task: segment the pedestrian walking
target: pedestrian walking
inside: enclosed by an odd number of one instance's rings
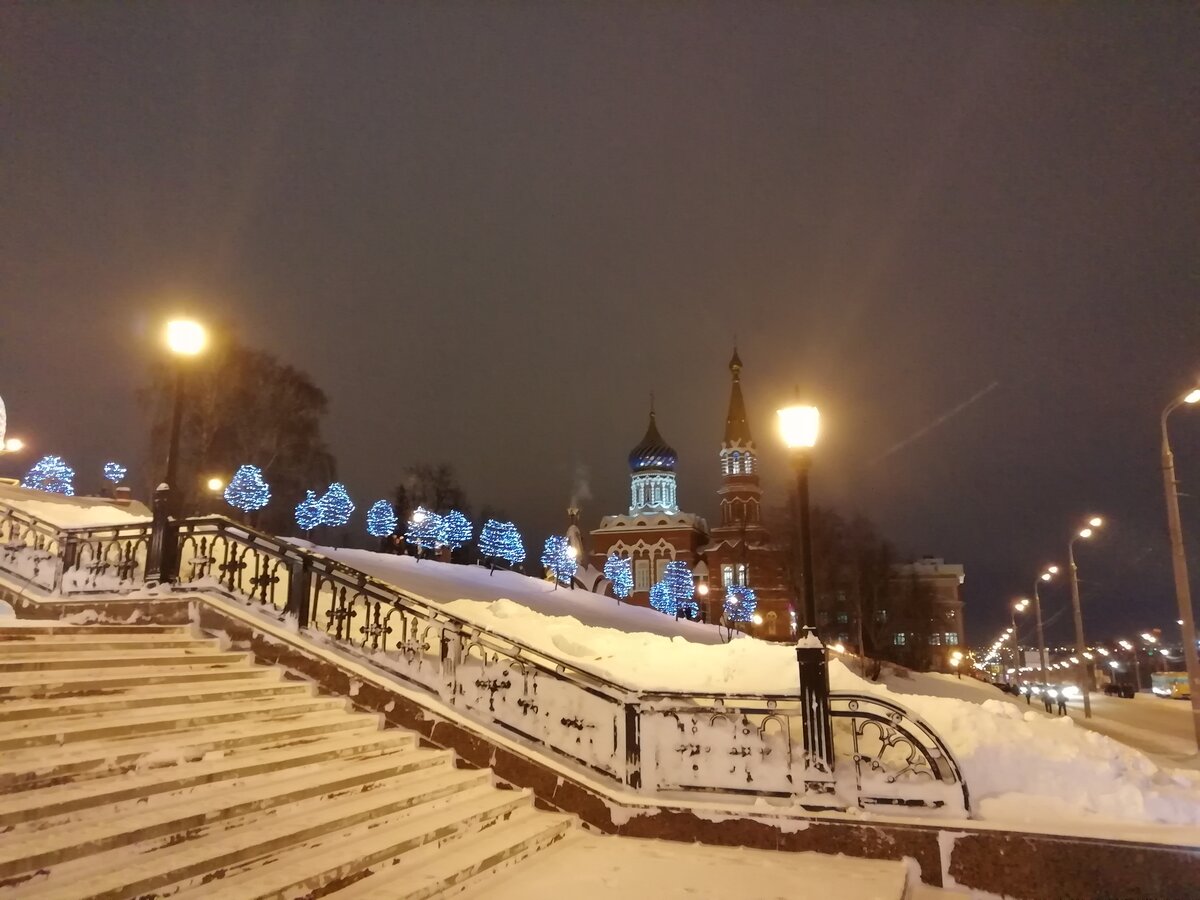
[[[1046,714],[1052,714],[1053,710],[1052,698],[1050,694],[1050,689],[1048,687],[1041,692]]]
[[[1067,697],[1064,691],[1059,690],[1057,698],[1057,714],[1065,716],[1067,715]]]

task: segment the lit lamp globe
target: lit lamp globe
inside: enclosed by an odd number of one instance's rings
[[[24,442],[19,438],[7,438],[0,447],[0,452],[13,453],[18,452],[24,448]]]
[[[195,356],[201,353],[207,344],[207,333],[203,326],[194,320],[179,319],[168,322],[166,329],[166,342],[170,350],[177,355],[184,356]]]
[[[206,486],[209,491],[215,493],[220,492],[224,489],[225,485],[224,481],[218,477],[211,477],[206,481]]]
[[[819,411],[816,406],[794,405],[778,410],[778,414],[781,434],[786,446],[795,451],[810,449],[815,446],[819,432]]]

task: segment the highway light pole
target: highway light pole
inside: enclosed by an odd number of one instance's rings
[[[1049,582],[1058,571],[1057,565],[1051,565],[1037,577],[1034,583],[1034,609],[1036,621],[1036,627],[1039,649],[1040,672],[1043,692],[1047,687],[1047,653],[1043,625],[1043,618],[1041,613],[1039,587],[1041,582]]]
[[[1177,605],[1181,624],[1183,649],[1190,689],[1190,698],[1194,732],[1197,745],[1200,749],[1200,658],[1197,653],[1196,633],[1183,540],[1173,456],[1170,446],[1167,427],[1169,414],[1182,405],[1192,405],[1200,401],[1200,387],[1169,403],[1161,414],[1161,456]]]
[[[1084,667],[1084,674],[1082,687],[1085,718],[1091,718],[1090,692],[1093,685],[1093,675],[1091,662],[1086,655],[1087,651],[1083,626],[1076,565],[1073,550],[1076,539],[1089,539],[1103,524],[1103,518],[1095,516],[1089,519],[1087,525],[1079,530],[1068,542],[1069,571],[1077,652]]]

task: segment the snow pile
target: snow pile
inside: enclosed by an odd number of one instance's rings
[[[126,506],[118,505],[106,498],[85,497],[79,496],[69,497],[0,484],[0,505],[9,506],[22,513],[47,522],[59,528],[70,528],[116,526],[148,523],[152,517],[149,510],[141,503],[133,502]]]
[[[830,663],[831,689],[869,694],[900,704],[925,721],[950,748],[970,789],[974,814],[982,819],[1034,826],[1112,822],[1200,826],[1200,773],[1161,768],[1140,752],[1107,737],[1011,701],[993,687],[969,679],[884,667],[884,685],[863,680],[838,658]],[[586,591],[553,589],[551,584],[513,573],[439,563],[364,551],[317,548],[322,553],[369,572],[465,620],[633,690],[739,694],[796,694],[799,676],[793,647],[741,638],[722,645],[715,628],[675,620],[651,610],[623,605]]]

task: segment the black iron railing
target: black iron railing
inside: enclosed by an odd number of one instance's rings
[[[645,692],[622,685],[516,640],[479,627],[397,587],[320,554],[216,515],[173,522],[167,540],[178,566],[178,587],[218,593],[320,633],[473,719],[544,752],[645,793],[664,795],[698,792],[786,797],[809,809],[903,805],[967,815],[970,800],[958,766],[942,740],[926,724],[898,705],[871,696],[834,692],[829,705],[836,762],[832,767],[804,752],[804,720],[798,696]],[[0,569],[44,590],[66,594],[129,591],[143,586],[151,540],[151,523],[115,527],[61,529],[0,503]]]

